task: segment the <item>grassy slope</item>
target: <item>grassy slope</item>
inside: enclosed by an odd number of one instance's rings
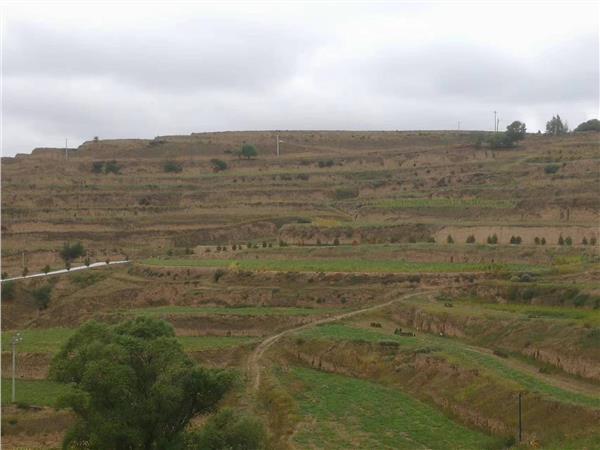
[[[60,328],[50,328],[48,329],[36,329],[22,330],[23,341],[18,346],[18,352],[43,353],[54,353],[58,352],[64,343],[75,333],[76,329]],[[182,345],[185,351],[194,351],[233,347],[244,344],[254,342],[253,338],[234,336],[228,337],[206,336],[180,336],[176,338]],[[10,340],[13,334],[12,332],[2,332],[2,347],[3,351],[10,351]]]
[[[422,334],[415,337],[398,336],[340,324],[329,324],[309,329],[302,332],[302,336],[313,338],[343,340],[360,340],[370,342],[377,342],[392,341],[400,344],[400,348],[409,350],[430,349],[461,365],[482,368],[488,373],[503,380],[515,383],[522,388],[532,392],[538,392],[559,401],[568,403],[577,404],[600,409],[600,399],[573,392],[548,384],[533,376],[510,367],[499,357],[479,351],[473,347],[463,344],[458,340]]]
[[[292,390],[298,404],[302,421],[292,440],[301,448],[317,448],[344,449],[350,448],[407,449],[475,449],[501,447],[499,440],[469,429],[454,422],[433,408],[401,392],[366,381],[294,366],[288,373],[279,372],[280,380]]]
[[[542,270],[544,268],[527,264],[488,264],[474,263],[420,262],[394,261],[347,259],[297,260],[263,260],[187,259],[163,259],[154,258],[143,260],[143,264],[168,267],[181,267],[236,268],[242,270],[256,270],[312,272],[360,272],[387,273],[421,273],[425,272],[444,273],[467,272],[480,272],[496,270],[521,271],[533,272]]]

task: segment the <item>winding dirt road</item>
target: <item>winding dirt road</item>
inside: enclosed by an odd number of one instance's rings
[[[248,384],[253,391],[257,391],[260,385],[260,361],[265,352],[274,344],[284,336],[319,325],[344,319],[375,310],[386,307],[402,300],[427,293],[433,292],[436,290],[428,289],[403,295],[386,302],[374,305],[361,309],[355,310],[321,319],[305,324],[301,326],[289,329],[267,338],[260,343],[249,357],[247,361]]]

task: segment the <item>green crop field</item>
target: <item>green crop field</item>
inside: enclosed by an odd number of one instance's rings
[[[515,383],[529,391],[542,394],[562,402],[576,404],[600,409],[600,398],[569,391],[547,383],[529,374],[509,366],[504,360],[489,353],[483,352],[456,339],[442,338],[427,334],[420,334],[414,337],[400,336],[342,324],[325,324],[301,332],[300,335],[308,338],[374,342],[396,341],[402,350],[413,351],[419,349],[428,349],[448,359],[461,365],[476,368],[482,368],[490,375]]]
[[[45,329],[27,329],[19,331],[23,340],[17,346],[17,352],[46,353],[50,353],[57,352],[60,348],[76,330],[68,328],[49,328]],[[11,339],[15,332],[2,332],[2,352],[11,351]]]
[[[544,267],[527,264],[495,264],[473,263],[427,262],[413,262],[393,260],[334,259],[296,260],[255,260],[195,259],[174,259],[150,258],[142,261],[142,264],[167,267],[190,267],[227,268],[253,271],[264,270],[268,271],[313,272],[361,272],[384,273],[428,273],[484,272],[497,271],[521,271],[538,272],[544,270]]]
[[[397,199],[383,199],[374,203],[374,206],[382,208],[391,208],[395,209],[408,208],[449,208],[456,209],[479,208],[506,209],[516,207],[516,202],[512,200],[489,199],[477,198],[468,199],[454,198],[399,198]]]
[[[40,406],[55,406],[57,401],[61,396],[69,393],[72,389],[69,385],[45,380],[28,380],[18,379],[16,382],[16,402],[21,403]],[[11,403],[11,380],[7,378],[2,378],[1,381],[2,386],[1,390],[2,394],[2,405]]]
[[[76,329],[60,328],[51,328],[49,329],[28,329],[20,331],[23,339],[17,348],[19,352],[44,353],[55,353],[59,351],[64,343],[75,333]],[[226,348],[254,342],[253,338],[242,336],[221,337],[219,336],[178,336],[177,340],[182,344],[185,351],[197,351],[211,349]],[[12,332],[2,332],[2,351],[10,351],[10,340],[13,334]]]
[[[302,448],[326,448],[337,449],[360,448],[395,449],[466,449],[503,448],[500,439],[490,437],[478,431],[472,430],[454,422],[435,409],[401,392],[371,382],[299,367],[293,367],[288,371],[277,371],[279,379],[292,393],[299,406],[300,423],[293,437],[295,444]]]
[[[131,310],[132,314],[143,316],[191,315],[228,315],[251,316],[277,315],[292,316],[323,315],[333,313],[340,311],[339,309],[329,308],[310,308],[288,307],[201,307],[175,306],[162,306],[160,307],[144,308]]]

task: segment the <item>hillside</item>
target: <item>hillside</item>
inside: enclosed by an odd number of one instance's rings
[[[2,270],[9,277],[21,276],[24,262],[30,274],[65,267],[59,253],[65,243],[82,242],[91,262],[128,259],[129,263],[45,277],[3,282],[3,443],[9,448],[58,446],[73,418],[71,411],[51,408],[67,387],[47,379],[50,361],[79,325],[91,319],[112,323],[135,317],[157,317],[169,321],[185,351],[204,366],[231,368],[241,374],[242,383],[225,403],[259,414],[268,429],[270,448],[528,448],[597,448],[600,444],[600,229],[600,157],[598,133],[576,133],[563,136],[528,135],[515,149],[494,150],[477,144],[479,132],[266,131],[209,133],[140,139],[89,141],[65,155],[64,149],[38,149],[31,154],[2,159]],[[19,404],[9,404],[10,337],[16,330],[22,333],[17,370]],[[516,400],[520,392],[524,399],[524,442],[517,446]],[[236,155],[243,143],[255,145],[259,154],[249,160]],[[213,159],[225,161],[227,169],[215,172]],[[275,154],[276,134],[283,140],[280,157]]]

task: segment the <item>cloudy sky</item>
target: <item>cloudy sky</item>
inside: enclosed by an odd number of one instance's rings
[[[557,112],[573,126],[599,114],[599,3],[421,3],[273,3],[261,2],[179,3],[132,3],[123,7],[117,3],[34,3],[14,2],[2,8],[2,151],[5,156],[43,146],[63,146],[66,137],[72,147],[96,136],[103,138],[140,137],[218,130],[283,129],[456,129],[459,120],[463,129],[493,129],[493,110],[498,110],[503,129],[510,120],[524,120],[531,132],[544,127],[545,121]]]

